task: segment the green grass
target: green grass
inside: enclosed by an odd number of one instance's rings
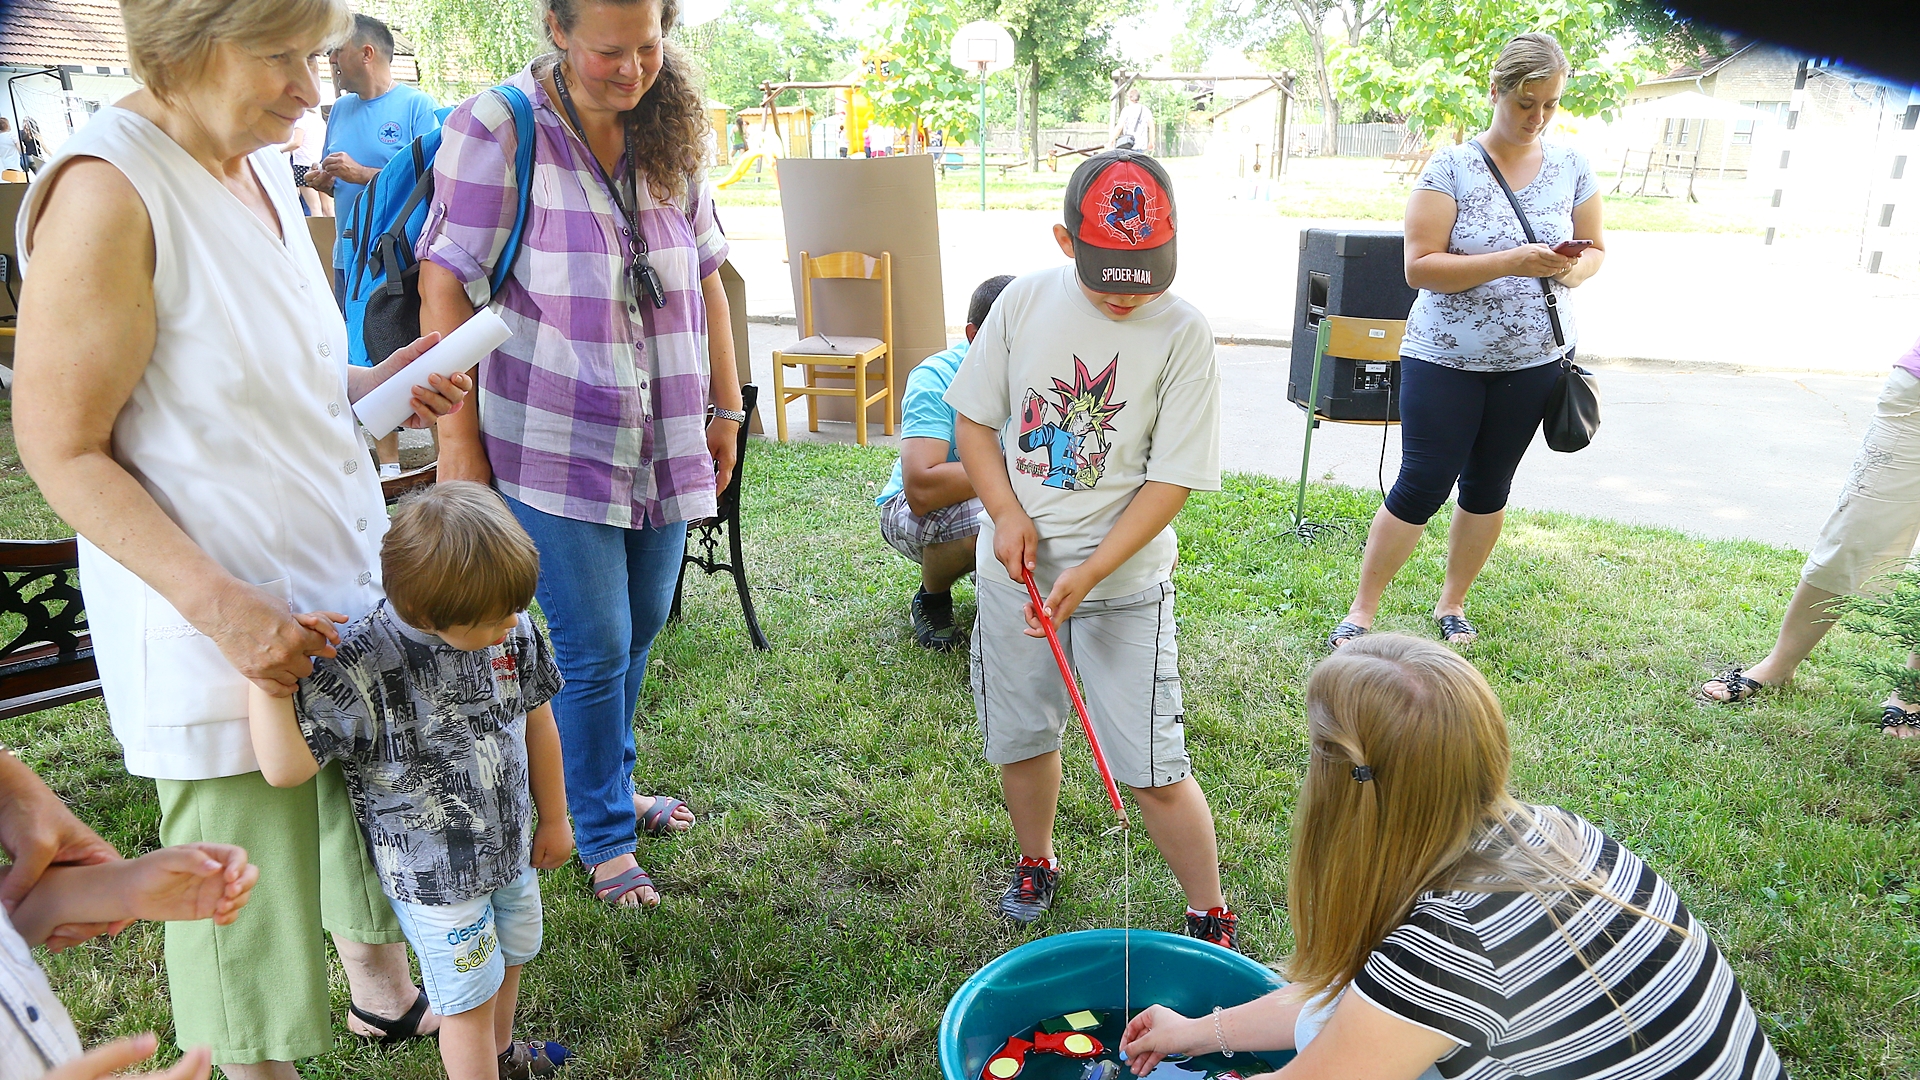
[[[903,618],[915,571],[878,539],[871,499],[891,464],[884,450],[755,442],[747,458],[747,532],[756,599],[775,651],[754,654],[723,578],[691,583],[686,618],[659,638],[638,725],[642,788],[686,795],[703,819],[690,834],[640,849],[668,899],[650,914],[615,913],[590,902],[577,867],[546,874],[547,951],[527,968],[522,1029],[575,1047],[578,1077],[935,1077],[934,1032],[947,997],[973,969],[1034,935],[1120,923],[1120,850],[1102,835],[1111,817],[1083,749],[1070,752],[1059,833],[1068,875],[1055,914],[1033,931],[1013,930],[990,910],[1014,848],[992,770],[981,760],[963,657],[930,655],[913,645]],[[1801,556],[1754,543],[1700,542],[1672,532],[1517,511],[1473,598],[1484,640],[1469,653],[1505,701],[1513,731],[1515,786],[1524,798],[1559,803],[1594,818],[1670,878],[1728,955],[1795,1078],[1910,1077],[1920,1072],[1920,828],[1920,745],[1884,739],[1870,726],[1875,698],[1845,667],[1875,643],[1837,630],[1789,689],[1735,710],[1694,704],[1689,691],[1723,661],[1755,659],[1770,642]],[[1301,682],[1353,587],[1358,560],[1351,544],[1301,547],[1280,536],[1291,487],[1269,478],[1232,477],[1223,493],[1198,495],[1181,518],[1180,623],[1190,746],[1218,820],[1225,881],[1254,957],[1277,963],[1290,947],[1283,900],[1290,814],[1307,753],[1301,721]],[[124,776],[97,701],[0,723],[0,734],[126,852],[153,845],[158,827],[152,784]],[[48,961],[87,1042],[167,1023],[158,927],[143,926]],[[439,1074],[430,1045],[381,1053],[341,1031],[338,1050],[310,1065],[308,1077],[428,1078]],[[1388,595],[1379,628],[1432,635],[1424,614],[1440,581],[1444,525],[1438,525]],[[1143,834],[1135,834],[1134,925],[1177,929],[1182,900]],[[27,485],[0,484],[0,527],[46,532]],[[1362,523],[1377,501],[1370,493],[1318,487],[1313,512]]]
[[[1383,158],[1315,158],[1293,159],[1271,202],[1249,203],[1281,217],[1327,220],[1402,221],[1411,184],[1389,175]],[[1705,176],[1696,182],[1700,203],[1686,202],[1684,176],[1678,182],[1679,199],[1609,194],[1617,178],[1611,173],[1600,174],[1607,229],[1654,232],[1763,232],[1767,200],[1738,180],[1717,181]],[[988,209],[1058,210],[1075,159],[1068,159],[1058,173],[1015,168],[1002,177],[996,168],[988,172]],[[937,198],[941,209],[973,209],[979,206],[978,168],[950,170],[939,183]],[[770,170],[719,192],[720,206],[779,206],[779,193]],[[1176,158],[1165,162],[1177,186],[1205,185],[1204,190],[1233,188],[1233,182],[1215,175],[1215,163],[1203,158]],[[1637,176],[1625,186],[1628,191],[1638,188]]]

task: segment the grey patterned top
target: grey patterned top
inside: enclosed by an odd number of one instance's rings
[[[503,643],[473,652],[456,650],[437,637],[403,624],[385,601],[346,628],[335,658],[316,660],[314,675],[301,680],[294,702],[305,739],[319,763],[339,760],[383,890],[392,898],[413,904],[444,906],[483,896],[514,881],[530,863],[531,815],[525,714],[551,699],[563,683],[549,647],[524,612]]]
[[[1559,360],[1538,278],[1507,276],[1456,294],[1420,290],[1409,316],[1401,353],[1446,367],[1477,371],[1513,371]],[[1474,146],[1464,142],[1435,153],[1414,187],[1441,192],[1454,199],[1458,210],[1448,247],[1450,253],[1468,255],[1496,252],[1525,245],[1525,235],[1513,209]],[[1586,158],[1573,148],[1542,142],[1543,160],[1538,176],[1516,193],[1540,242],[1553,245],[1573,238],[1572,209],[1597,194],[1598,181]],[[1566,287],[1554,282],[1567,347],[1577,344],[1577,325]]]

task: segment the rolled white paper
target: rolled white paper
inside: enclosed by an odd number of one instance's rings
[[[414,387],[427,385],[431,374],[447,376],[472,369],[511,335],[508,326],[491,309],[482,309],[424,353],[362,397],[353,406],[356,417],[377,438],[386,436],[402,425],[412,414],[411,398]]]

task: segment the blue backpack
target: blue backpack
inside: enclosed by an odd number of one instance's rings
[[[434,185],[433,164],[442,140],[442,130],[437,128],[420,136],[387,163],[353,203],[344,222],[352,242],[345,282],[345,308],[351,364],[365,366],[385,360],[392,352],[411,343],[420,335],[417,242],[426,221]],[[505,100],[512,112],[517,138],[515,173],[519,188],[517,210],[511,232],[490,277],[492,295],[496,297],[509,277],[520,244],[529,206],[535,133],[531,104],[522,90],[508,84],[491,89]]]

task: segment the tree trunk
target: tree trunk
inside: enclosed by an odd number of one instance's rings
[[[1297,17],[1308,33],[1315,60],[1316,79],[1322,104],[1322,153],[1331,156],[1338,153],[1339,103],[1334,91],[1328,63],[1328,44],[1324,26],[1326,8],[1315,10],[1317,5],[1308,0],[1291,0]]]
[[[1040,68],[1037,46],[1031,58],[1028,91],[1030,166],[1030,171],[1037,172],[1040,157],[1038,144],[1040,127],[1038,113]]]

